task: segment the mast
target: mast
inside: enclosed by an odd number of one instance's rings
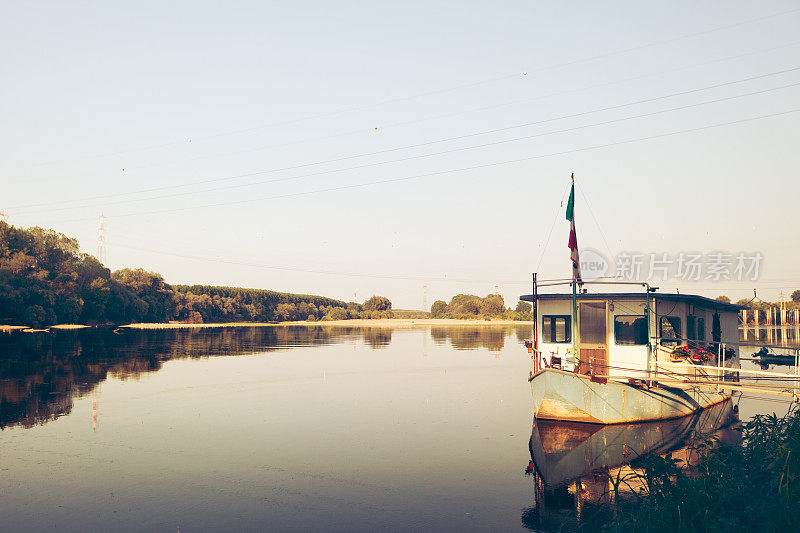
[[[580,364],[579,355],[577,349],[577,298],[576,296],[577,284],[574,280],[571,285],[572,285],[572,330],[572,342],[573,352],[575,355],[578,365]]]
[[[571,175],[571,189],[570,196],[567,207],[566,218],[571,222],[570,235],[568,245],[571,251],[572,272],[572,347],[574,356],[579,368],[580,365],[580,359],[577,347],[577,334],[578,328],[577,305],[577,284],[580,280],[580,269],[574,215],[574,172]]]
[[[536,362],[533,366],[533,370],[538,371],[540,362],[538,347],[538,297],[537,274],[533,272],[532,279],[532,308],[533,330],[533,347],[532,345],[533,351],[532,356]]]

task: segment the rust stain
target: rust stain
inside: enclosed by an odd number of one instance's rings
[[[622,415],[625,416],[625,407],[626,403],[627,391],[626,389],[623,389],[622,394]]]
[[[549,398],[545,398],[542,402],[538,411],[538,417],[541,418],[559,420],[567,420],[584,422],[599,423],[600,421],[574,405],[560,400]]]

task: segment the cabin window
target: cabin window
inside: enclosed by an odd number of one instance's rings
[[[697,317],[693,315],[687,315],[687,326],[686,335],[687,339],[692,340],[697,340],[696,330],[697,332]]]
[[[681,329],[681,322],[680,317],[670,316],[662,316],[660,319],[660,336],[662,345],[677,345],[679,341]]]
[[[621,345],[647,345],[647,324],[644,316],[632,315],[625,316],[619,315],[614,317],[614,328],[616,344]]]
[[[696,339],[699,341],[705,341],[705,323],[703,317],[697,317],[697,335]]]
[[[542,330],[543,342],[548,343],[566,343],[571,342],[571,316],[567,315],[542,315]]]

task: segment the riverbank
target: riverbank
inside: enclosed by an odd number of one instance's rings
[[[473,326],[530,325],[530,322],[507,320],[470,320],[448,319],[352,319],[350,320],[315,321],[289,321],[276,323],[244,322],[196,324],[176,323],[143,323],[126,325],[121,327],[133,329],[183,329],[206,328],[239,327],[256,327],[319,326],[328,327],[333,326],[360,327],[399,328],[439,326]]]
[[[51,329],[71,330],[72,329],[81,329],[90,327],[91,326],[76,324],[60,324],[51,326],[49,328],[37,329],[22,325],[0,325],[0,332],[9,333],[13,331],[34,332],[45,332]]]
[[[118,326],[122,328],[145,330],[162,329],[193,329],[239,327],[285,327],[289,326],[354,327],[399,328],[442,326],[461,326],[484,327],[518,325],[525,325],[530,326],[531,322],[499,319],[495,320],[488,320],[434,319],[424,318],[422,319],[362,319],[319,321],[290,321],[274,323],[262,322],[195,323],[137,323]],[[62,330],[68,330],[88,328],[93,326],[74,324],[59,324],[43,329],[35,329],[22,325],[0,325],[0,332],[9,333],[14,331],[33,332],[46,332],[53,329]]]

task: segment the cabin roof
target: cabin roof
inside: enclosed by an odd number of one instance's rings
[[[749,307],[736,304],[722,302],[709,298],[697,295],[685,294],[651,293],[649,298],[662,301],[690,303],[703,307],[725,311],[736,312]],[[645,299],[646,295],[643,293],[636,293],[627,292],[623,293],[580,293],[576,295],[578,300],[584,299],[639,300]],[[536,295],[539,300],[572,300],[572,293],[545,293]],[[534,300],[533,295],[521,295],[520,300],[532,302]]]

